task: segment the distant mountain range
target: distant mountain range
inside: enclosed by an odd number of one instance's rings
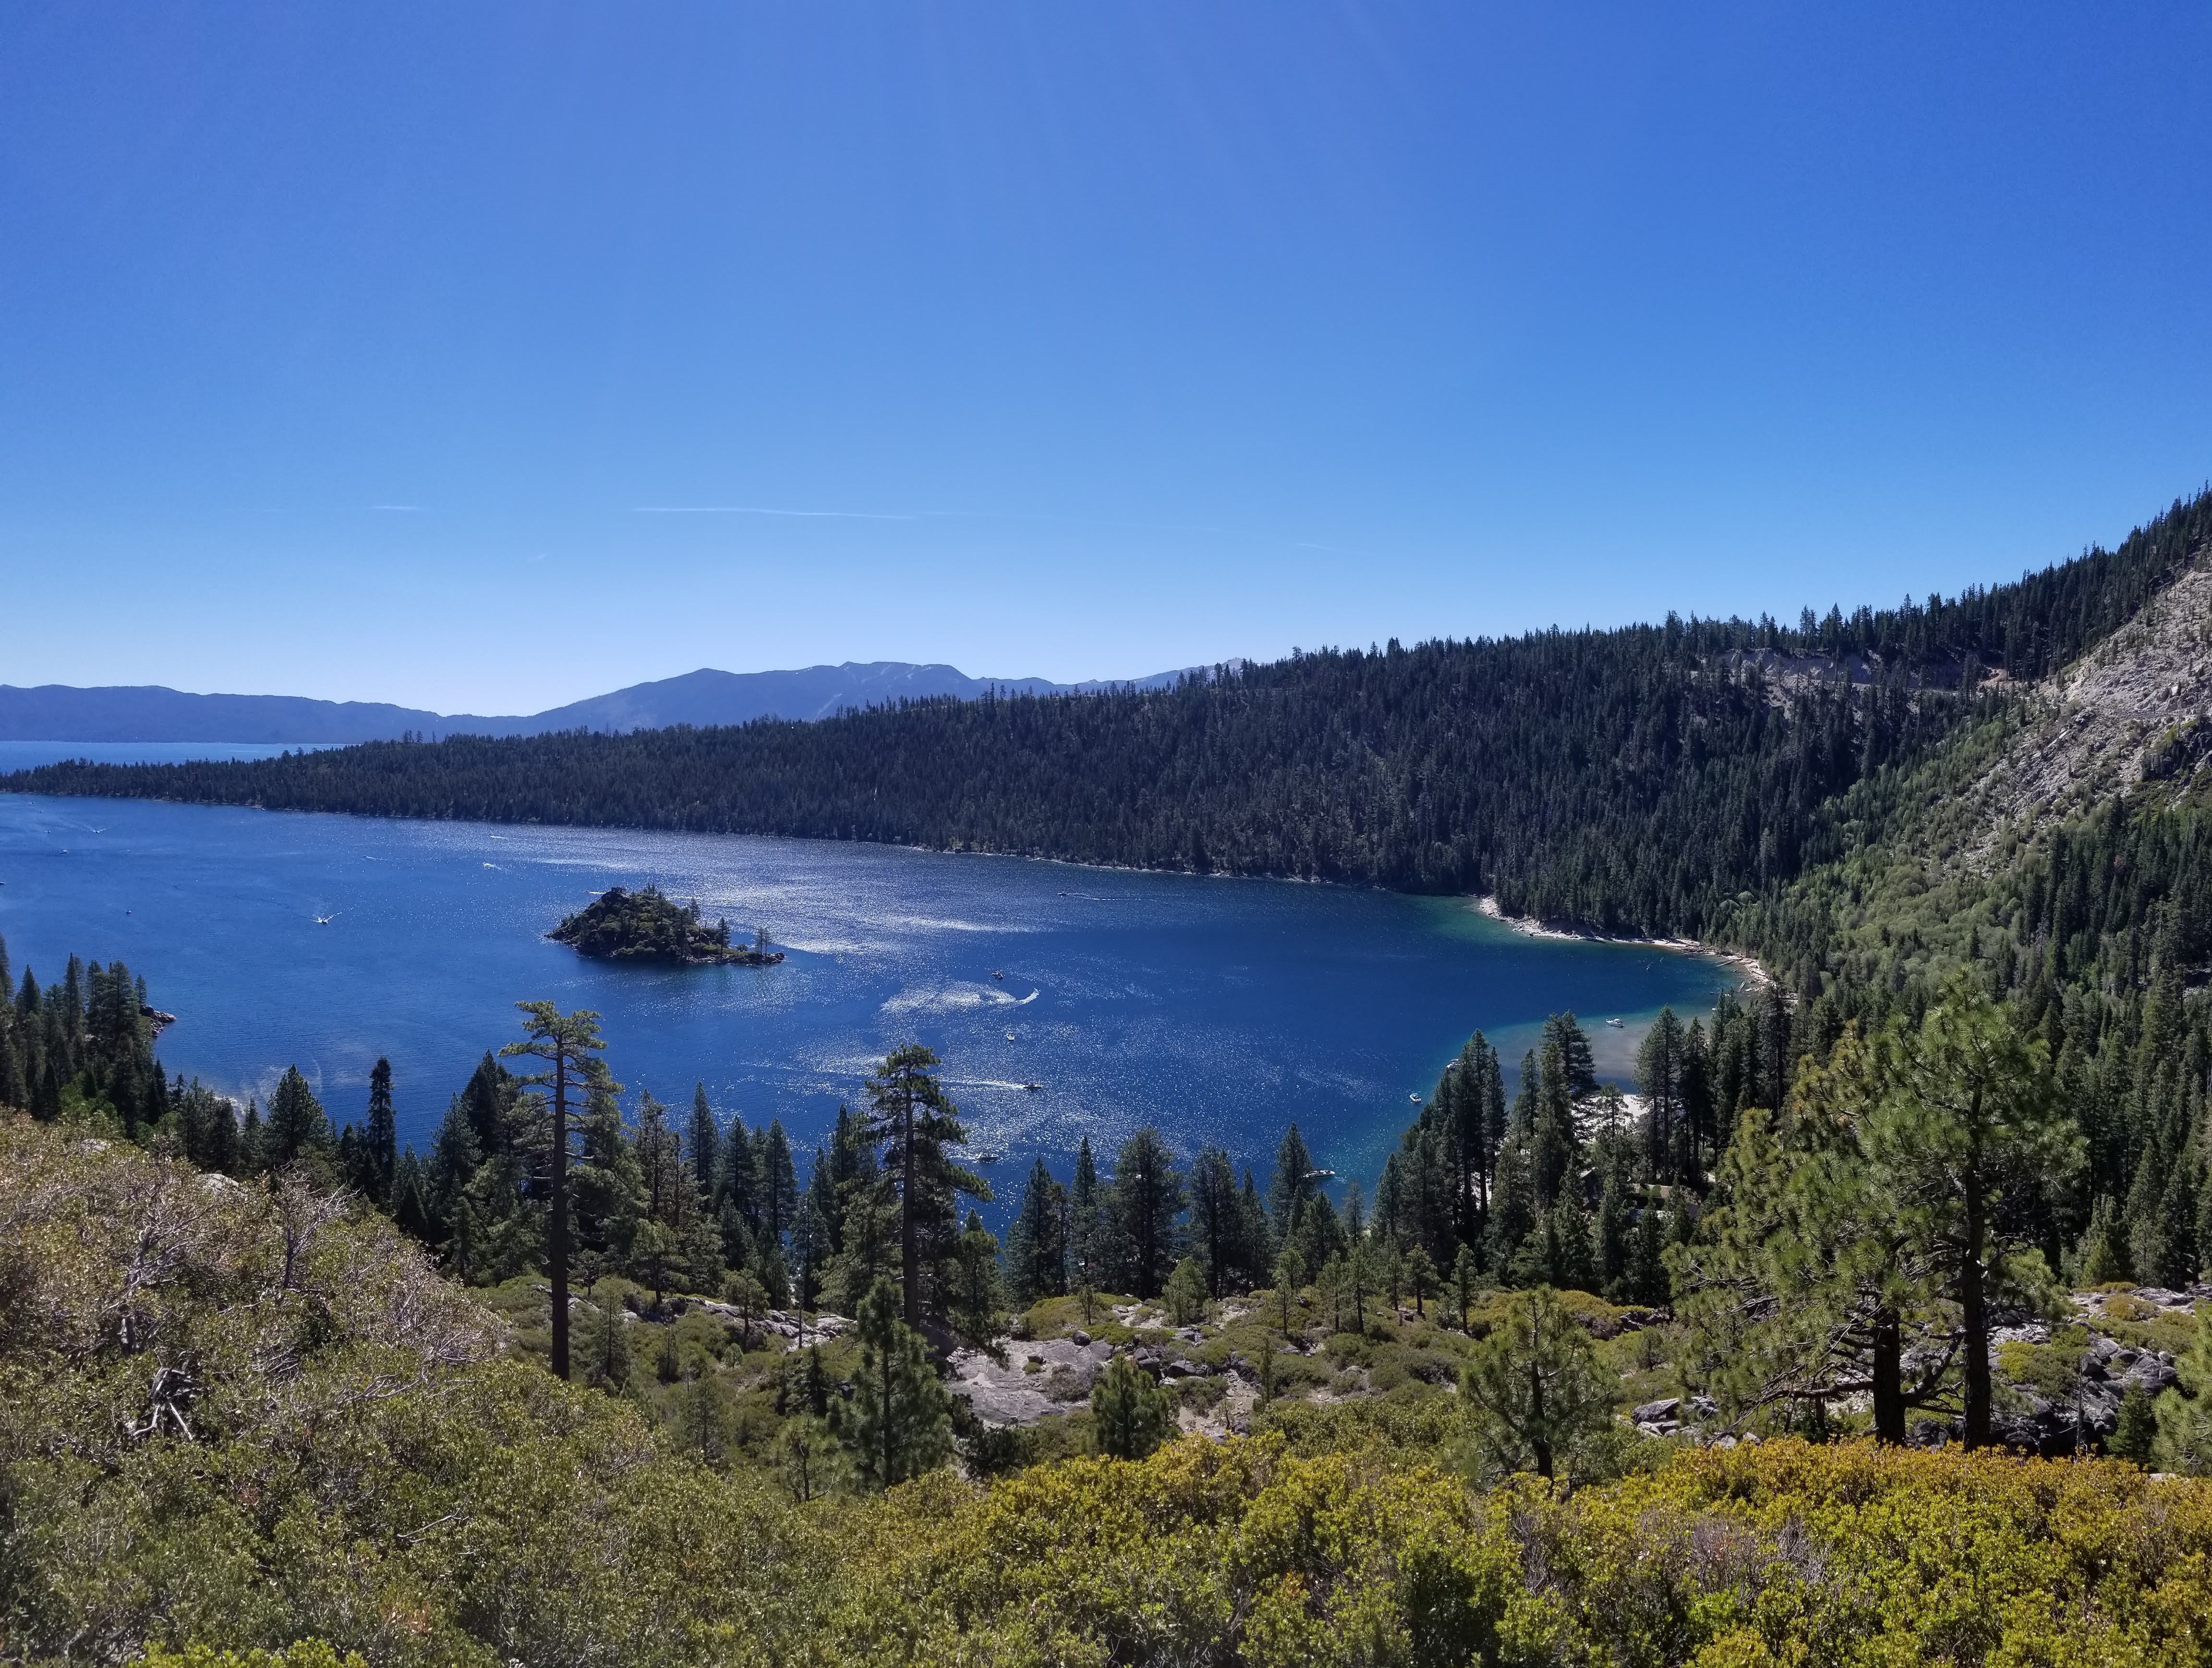
[[[1113,689],[1171,686],[1184,673],[1172,671],[1135,679],[1063,685],[1036,678],[976,679],[944,664],[849,663],[740,674],[704,668],[680,676],[638,685],[530,715],[447,715],[378,703],[331,702],[291,697],[186,693],[160,686],[75,687],[54,685],[22,688],[0,684],[0,740],[98,742],[352,743],[420,733],[434,737],[461,734],[508,736],[576,729],[622,732],[678,725],[733,725],[766,717],[811,721],[846,710],[927,697],[978,697],[992,689],[1008,693],[1088,693]]]

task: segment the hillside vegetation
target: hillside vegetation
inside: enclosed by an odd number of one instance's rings
[[[1778,627],[1709,624],[1310,657],[1144,696],[900,708],[813,726],[374,747],[247,766],[40,773],[23,785],[400,812],[754,827],[1498,891],[1506,907],[1593,922],[1697,928],[1755,953],[1771,979],[1645,1039],[1633,1102],[1598,1080],[1574,1015],[1553,1015],[1516,1072],[1478,1032],[1445,1070],[1372,1188],[1328,1189],[1293,1125],[1267,1178],[1150,1128],[1063,1175],[1034,1166],[1003,1245],[962,1202],[987,1196],[931,1052],[895,1050],[804,1167],[781,1129],[619,1098],[592,1016],[524,1003],[524,1038],[484,1057],[424,1153],[396,1146],[389,1068],[339,1132],[297,1070],[247,1114],[155,1062],[145,989],[125,968],[79,965],[0,1008],[0,1099],[32,1114],[0,1131],[6,1637],[23,1659],[119,1659],[147,1643],[281,1646],[309,1636],[386,1662],[2203,1662],[2212,1635],[2212,1068],[2211,495],[2105,552],[1962,601]]]
[[[1787,1442],[1675,1453],[1571,1495],[1531,1481],[1472,1494],[1453,1472],[1456,1418],[1260,1428],[1253,1437],[1171,1442],[1144,1461],[1073,1458],[990,1482],[940,1471],[889,1493],[796,1500],[763,1469],[688,1452],[631,1399],[563,1384],[519,1355],[513,1334],[375,1218],[291,1181],[240,1185],[125,1145],[25,1122],[0,1123],[0,1244],[7,1249],[0,1348],[0,1612],[9,1660],[123,1661],[147,1642],[276,1647],[313,1635],[377,1664],[901,1664],[915,1662],[1613,1663],[2198,1661],[2212,1614],[2212,1483],[2152,1481],[2121,1463],[2066,1465]]]

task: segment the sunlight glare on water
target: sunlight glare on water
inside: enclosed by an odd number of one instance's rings
[[[338,1123],[362,1116],[368,1071],[380,1054],[392,1059],[403,1139],[422,1145],[481,1054],[518,1035],[514,1002],[531,997],[602,1012],[616,1077],[682,1109],[701,1081],[720,1115],[782,1121],[804,1160],[887,1050],[917,1038],[936,1050],[1006,1211],[1036,1155],[1064,1176],[1085,1134],[1106,1163],[1131,1129],[1156,1123],[1183,1154],[1218,1141],[1264,1180],[1282,1128],[1295,1118],[1323,1165],[1369,1180],[1443,1065],[1478,1026],[1515,1062],[1551,1011],[1580,1014],[1606,1074],[1626,1081],[1641,1030],[1662,1004],[1702,1013],[1736,977],[1716,959],[1644,947],[1531,940],[1479,916],[1468,902],[1302,884],[1091,869],[1040,861],[800,840],[393,821],[126,801],[0,796],[0,926],[15,968],[51,982],[70,953],[127,962],[179,1021],[161,1040],[165,1065],[240,1094],[265,1095],[287,1063],[299,1063]],[[599,889],[650,882],[786,949],[781,966],[679,969],[592,963],[542,934]]]

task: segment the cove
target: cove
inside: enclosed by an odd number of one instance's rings
[[[1515,1062],[1551,1013],[1572,1009],[1590,1034],[1601,1076],[1629,1085],[1635,1045],[1662,1005],[1702,1014],[1739,976],[1713,958],[1650,947],[1530,938],[1480,915],[1469,902],[1304,884],[1086,868],[1054,862],[803,840],[372,819],[133,801],[0,795],[0,927],[16,971],[56,979],[69,953],[126,962],[178,1021],[159,1042],[167,1068],[263,1100],[286,1065],[298,1063],[338,1123],[361,1117],[374,1060],[392,1058],[403,1139],[421,1146],[483,1052],[519,1035],[514,1002],[538,997],[600,1012],[627,1105],[644,1089],[683,1109],[701,1081],[720,1115],[782,1120],[803,1161],[886,1050],[915,1038],[938,1050],[1005,1216],[1036,1155],[1064,1176],[1085,1134],[1105,1164],[1130,1130],[1154,1123],[1185,1156],[1216,1141],[1265,1181],[1280,1131],[1295,1119],[1322,1165],[1368,1183],[1443,1066],[1478,1027]],[[541,935],[597,890],[653,882],[745,936],[763,927],[787,959],[776,967],[657,968],[592,962]]]

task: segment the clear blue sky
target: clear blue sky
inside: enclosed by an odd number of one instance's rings
[[[0,681],[137,682],[521,711],[704,664],[740,670],[848,659],[947,660],[972,673],[1097,678],[1314,645],[1873,600],[2005,577],[2126,530],[2212,473],[2212,17],[2206,8],[1192,4],[252,5],[13,7],[0,27]]]

